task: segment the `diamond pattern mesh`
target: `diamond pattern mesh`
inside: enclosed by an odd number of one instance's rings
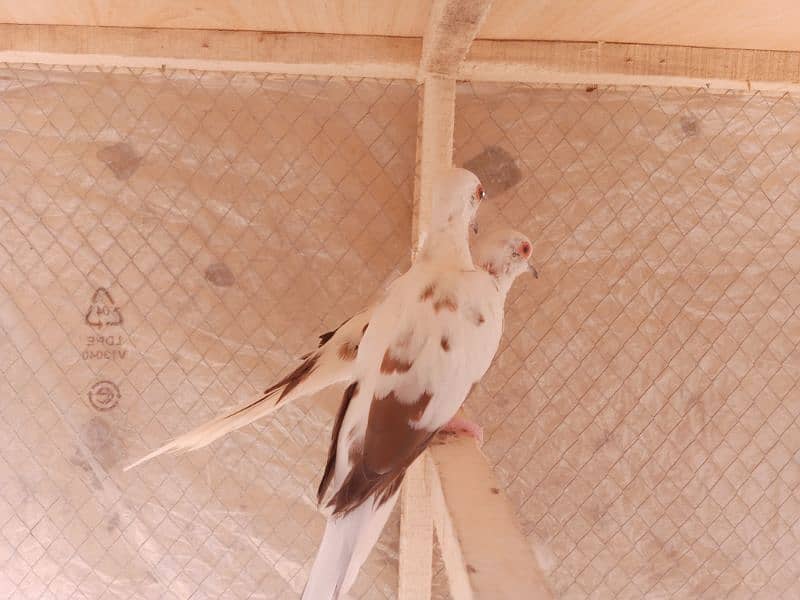
[[[284,410],[271,424],[247,428],[208,449],[180,459],[168,458],[124,474],[120,468],[138,455],[226,407],[245,402],[310,346],[316,336],[361,307],[389,276],[407,269],[416,127],[416,90],[413,83],[210,73],[47,68],[5,64],[0,71],[0,432],[0,598],[291,598],[302,590],[324,523],[315,508],[314,493],[327,447],[328,417],[304,404]],[[381,598],[396,596],[396,520],[354,588],[356,597]]]
[[[208,73],[50,68],[5,64],[0,71],[0,431],[0,596],[31,598],[292,598],[302,589],[323,525],[312,499],[328,436],[327,415],[304,402],[193,455],[164,458],[128,474],[119,470],[128,460],[228,406],[246,401],[306,349],[316,333],[341,321],[408,263],[417,95],[412,83]],[[492,368],[467,404],[487,432],[485,447],[559,598],[793,598],[800,595],[800,348],[800,103],[795,97],[669,89],[460,84],[456,117],[456,161],[479,171],[491,196],[481,221],[512,224],[532,237],[540,280],[518,282],[509,298],[505,338]],[[355,597],[376,599],[396,596],[396,518],[353,589]],[[434,596],[448,597],[439,558]]]
[[[486,452],[504,483],[559,598],[796,598],[800,596],[800,270],[800,102],[797,97],[714,93],[705,90],[460,84],[456,114],[456,164],[469,164],[482,175],[494,210],[483,219],[512,224],[532,238],[541,279],[517,284],[508,300],[505,338],[493,366],[467,405],[487,430]]]

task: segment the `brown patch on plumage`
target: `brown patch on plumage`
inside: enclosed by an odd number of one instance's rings
[[[315,354],[307,359],[293,371],[279,382],[266,390],[265,395],[278,388],[283,387],[279,400],[283,399],[290,392],[303,381],[315,370],[319,356]]]
[[[435,290],[434,284],[430,284],[424,288],[419,298],[421,302],[432,298]]]
[[[362,331],[362,336],[363,336],[367,329],[369,325],[369,322],[368,322],[363,326]]]
[[[384,355],[380,368],[380,372],[385,374],[398,373],[404,373],[409,371],[413,364],[413,361],[409,362],[403,360],[392,356],[391,349],[387,349]]]
[[[324,333],[319,336],[318,348],[326,344],[335,334],[337,330],[335,329]]]
[[[407,425],[412,421],[418,421],[432,399],[432,393],[425,391],[413,402],[402,402],[393,390],[382,399],[375,398],[370,409],[367,432],[372,435],[372,439],[365,438],[365,448],[369,454],[369,465],[383,473],[403,463],[400,450],[408,446],[411,441],[429,437],[435,433],[412,428]]]
[[[379,506],[386,502],[397,492],[407,469],[431,441],[435,431],[414,428],[410,425],[421,418],[432,397],[430,392],[423,392],[414,402],[402,402],[395,392],[391,392],[382,398],[374,398],[371,406],[361,454],[355,460],[343,483],[328,503],[334,514],[346,514],[372,496]]]
[[[477,569],[470,564],[467,564],[467,571],[470,573],[476,573],[477,571]]]
[[[352,317],[344,320],[339,326],[332,330],[324,333],[319,336],[319,342],[318,347],[321,347],[327,343],[335,334],[338,330],[348,322],[349,322]]]
[[[442,348],[445,352],[449,352],[450,348],[450,344],[448,338],[445,336],[443,336],[440,341],[440,344]]]
[[[435,301],[433,305],[435,312],[439,312],[440,310],[445,309],[455,313],[458,307],[456,300],[449,296],[445,296]]]
[[[319,356],[317,353],[312,353],[294,370],[276,383],[265,390],[261,398],[241,408],[226,418],[231,418],[245,411],[262,402],[276,392],[282,390],[276,401],[276,405],[298,385],[310,375],[316,367]]]
[[[497,276],[498,272],[493,263],[489,262],[482,264],[482,269],[488,273],[493,276]]]
[[[359,440],[352,442],[350,448],[348,452],[348,458],[350,465],[354,465],[363,455],[363,438]]]
[[[340,359],[347,361],[351,361],[355,359],[357,355],[358,351],[358,344],[354,344],[348,341],[344,343],[339,347],[338,351],[338,355]]]
[[[331,444],[329,450],[327,462],[318,488],[317,495],[318,502],[321,502],[324,495],[330,483],[335,466],[336,461],[338,441],[344,417],[352,399],[358,391],[358,382],[355,382],[346,388],[334,423],[331,435]]]
[[[414,404],[414,411],[410,414],[409,420],[414,422],[418,422],[422,417],[432,396],[433,395],[425,390],[420,396]]]
[[[475,311],[474,315],[475,323],[475,324],[479,326],[483,324],[485,321],[485,319],[481,312]]]

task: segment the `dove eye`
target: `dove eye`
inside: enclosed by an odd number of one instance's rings
[[[516,259],[521,257],[526,259],[530,256],[531,250],[531,246],[529,242],[525,241],[515,241],[512,246],[512,257]]]
[[[478,184],[477,188],[476,186],[475,197],[479,203],[480,202],[482,201],[486,198],[486,194],[484,189],[482,185]]]

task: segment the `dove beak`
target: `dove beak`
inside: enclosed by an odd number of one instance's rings
[[[538,280],[539,276],[537,269],[531,264],[529,264],[528,267],[529,272]]]

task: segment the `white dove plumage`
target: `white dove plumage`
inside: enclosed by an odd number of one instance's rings
[[[474,269],[467,245],[465,222],[454,220],[431,234],[422,255],[408,273],[395,282],[391,292],[374,310],[356,357],[354,382],[348,387],[335,425],[328,465],[320,486],[318,499],[331,513],[303,598],[307,600],[335,599],[348,590],[387,520],[406,470],[430,442],[434,434],[448,423],[462,404],[472,385],[484,375],[496,351],[502,332],[504,300],[508,287],[487,271]],[[526,269],[531,246],[525,238],[507,253],[516,272]]]
[[[321,336],[320,348],[306,356],[302,364],[249,405],[215,419],[179,437],[126,468],[130,468],[163,453],[197,449],[242,426],[266,416],[284,404],[339,382],[349,383],[334,425],[328,461],[318,489],[318,500],[329,513],[328,524],[302,598],[309,600],[335,599],[350,588],[390,514],[406,469],[427,446],[436,432],[447,424],[462,404],[472,385],[482,377],[494,356],[501,337],[505,297],[515,277],[528,268],[531,244],[523,235],[506,229],[480,238],[476,247],[477,268],[473,263],[467,240],[467,229],[484,194],[477,177],[467,171],[452,168],[439,182],[432,214],[432,230],[420,255],[409,271],[394,282],[375,306],[360,312],[333,331]]]
[[[371,307],[358,313],[346,321],[336,330],[320,335],[320,348],[306,355],[303,362],[293,371],[265,391],[260,398],[249,404],[219,416],[177,437],[125,467],[126,471],[165,453],[178,453],[200,449],[225,435],[271,414],[283,406],[298,399],[312,395],[329,386],[353,380],[353,360],[358,352],[359,344],[372,314]],[[435,190],[436,201],[431,218],[433,225],[444,224],[453,216],[473,223],[474,211],[484,194],[477,177],[462,169],[451,169],[443,174]],[[438,251],[428,243],[422,253],[430,255]],[[473,197],[474,205],[464,201]],[[391,285],[384,296],[391,293]],[[467,260],[472,264],[467,250]],[[466,232],[466,221],[463,226]]]

